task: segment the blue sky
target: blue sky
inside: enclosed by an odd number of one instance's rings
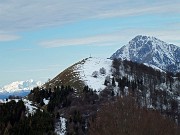
[[[180,46],[180,4],[179,0],[161,0],[157,1],[153,0],[139,0],[134,2],[133,0],[104,0],[102,1],[92,0],[33,0],[29,1],[21,0],[1,0],[0,3],[0,79],[0,86],[2,86],[13,81],[31,79],[43,81],[43,82],[55,76],[67,67],[91,55],[95,57],[109,57],[117,50],[137,35],[143,35],[154,36],[166,42],[175,44]]]

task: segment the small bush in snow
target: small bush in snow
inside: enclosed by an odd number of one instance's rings
[[[103,66],[102,69],[101,67],[99,71],[100,73],[101,74],[106,74],[106,70]]]
[[[94,71],[92,74],[93,77],[97,78],[98,76],[98,71]]]
[[[110,83],[110,76],[106,76],[105,80],[109,83]]]
[[[110,82],[110,76],[106,76],[105,80],[104,85],[108,86]]]

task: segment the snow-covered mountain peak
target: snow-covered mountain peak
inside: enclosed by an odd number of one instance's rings
[[[0,92],[15,92],[25,90],[30,90],[35,87],[37,86],[41,86],[43,84],[39,81],[35,81],[31,79],[30,80],[22,81],[16,81],[4,86],[5,87],[0,88]]]
[[[154,37],[138,35],[130,41],[129,42],[129,43],[118,50],[111,56],[111,59],[118,58],[130,60],[134,62],[142,63],[146,63],[150,65],[153,65],[167,71],[175,72],[179,72],[180,70],[180,47],[176,46],[172,44],[169,44],[161,40]]]
[[[104,58],[100,58],[90,57],[88,58],[86,58],[81,61],[80,61],[69,67],[62,72],[49,82],[44,85],[46,87],[50,87],[53,89],[54,86],[66,85],[70,85],[76,89],[83,89],[85,85],[86,87],[88,84],[89,88],[90,88],[97,91],[97,93],[98,93],[103,90],[106,86],[104,84],[105,79],[108,77],[110,78],[112,75],[111,68],[112,64],[112,60]]]
[[[154,50],[162,48],[166,49],[169,48],[169,45],[173,46],[175,45],[165,43],[165,42],[161,40],[156,38],[157,37],[145,36],[139,35],[137,36],[130,41],[129,44],[131,48],[135,49],[139,48],[140,49],[143,47],[148,47]]]

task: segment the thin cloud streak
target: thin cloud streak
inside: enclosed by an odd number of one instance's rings
[[[106,35],[99,35],[87,37],[82,38],[66,39],[57,39],[49,41],[44,41],[39,43],[39,45],[40,45],[47,48],[59,47],[68,46],[87,45],[94,45],[99,46],[97,45],[103,46],[109,44],[107,43],[111,43],[111,45],[114,41],[118,41],[119,37],[118,35],[114,34],[110,35],[112,34],[108,34]]]
[[[12,41],[20,39],[20,36],[14,35],[4,34],[0,34],[0,42]]]
[[[151,6],[153,5],[146,6],[148,5],[141,5],[138,7],[139,6],[131,7],[124,8],[118,9],[113,9],[115,10],[105,12],[94,17],[99,18],[103,18],[118,17],[122,17],[135,16],[147,14],[152,14],[159,15],[157,14],[165,15],[166,17],[167,13],[170,14],[179,14],[180,12],[180,8],[179,10],[180,4],[180,3],[174,3],[166,4],[160,3],[156,5]]]
[[[34,49],[30,48],[10,48],[12,49],[8,49],[8,51],[17,52],[21,52],[32,51]]]

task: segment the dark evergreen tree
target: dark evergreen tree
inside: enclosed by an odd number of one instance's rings
[[[116,87],[114,86],[116,86],[114,76],[112,79],[112,86]]]

